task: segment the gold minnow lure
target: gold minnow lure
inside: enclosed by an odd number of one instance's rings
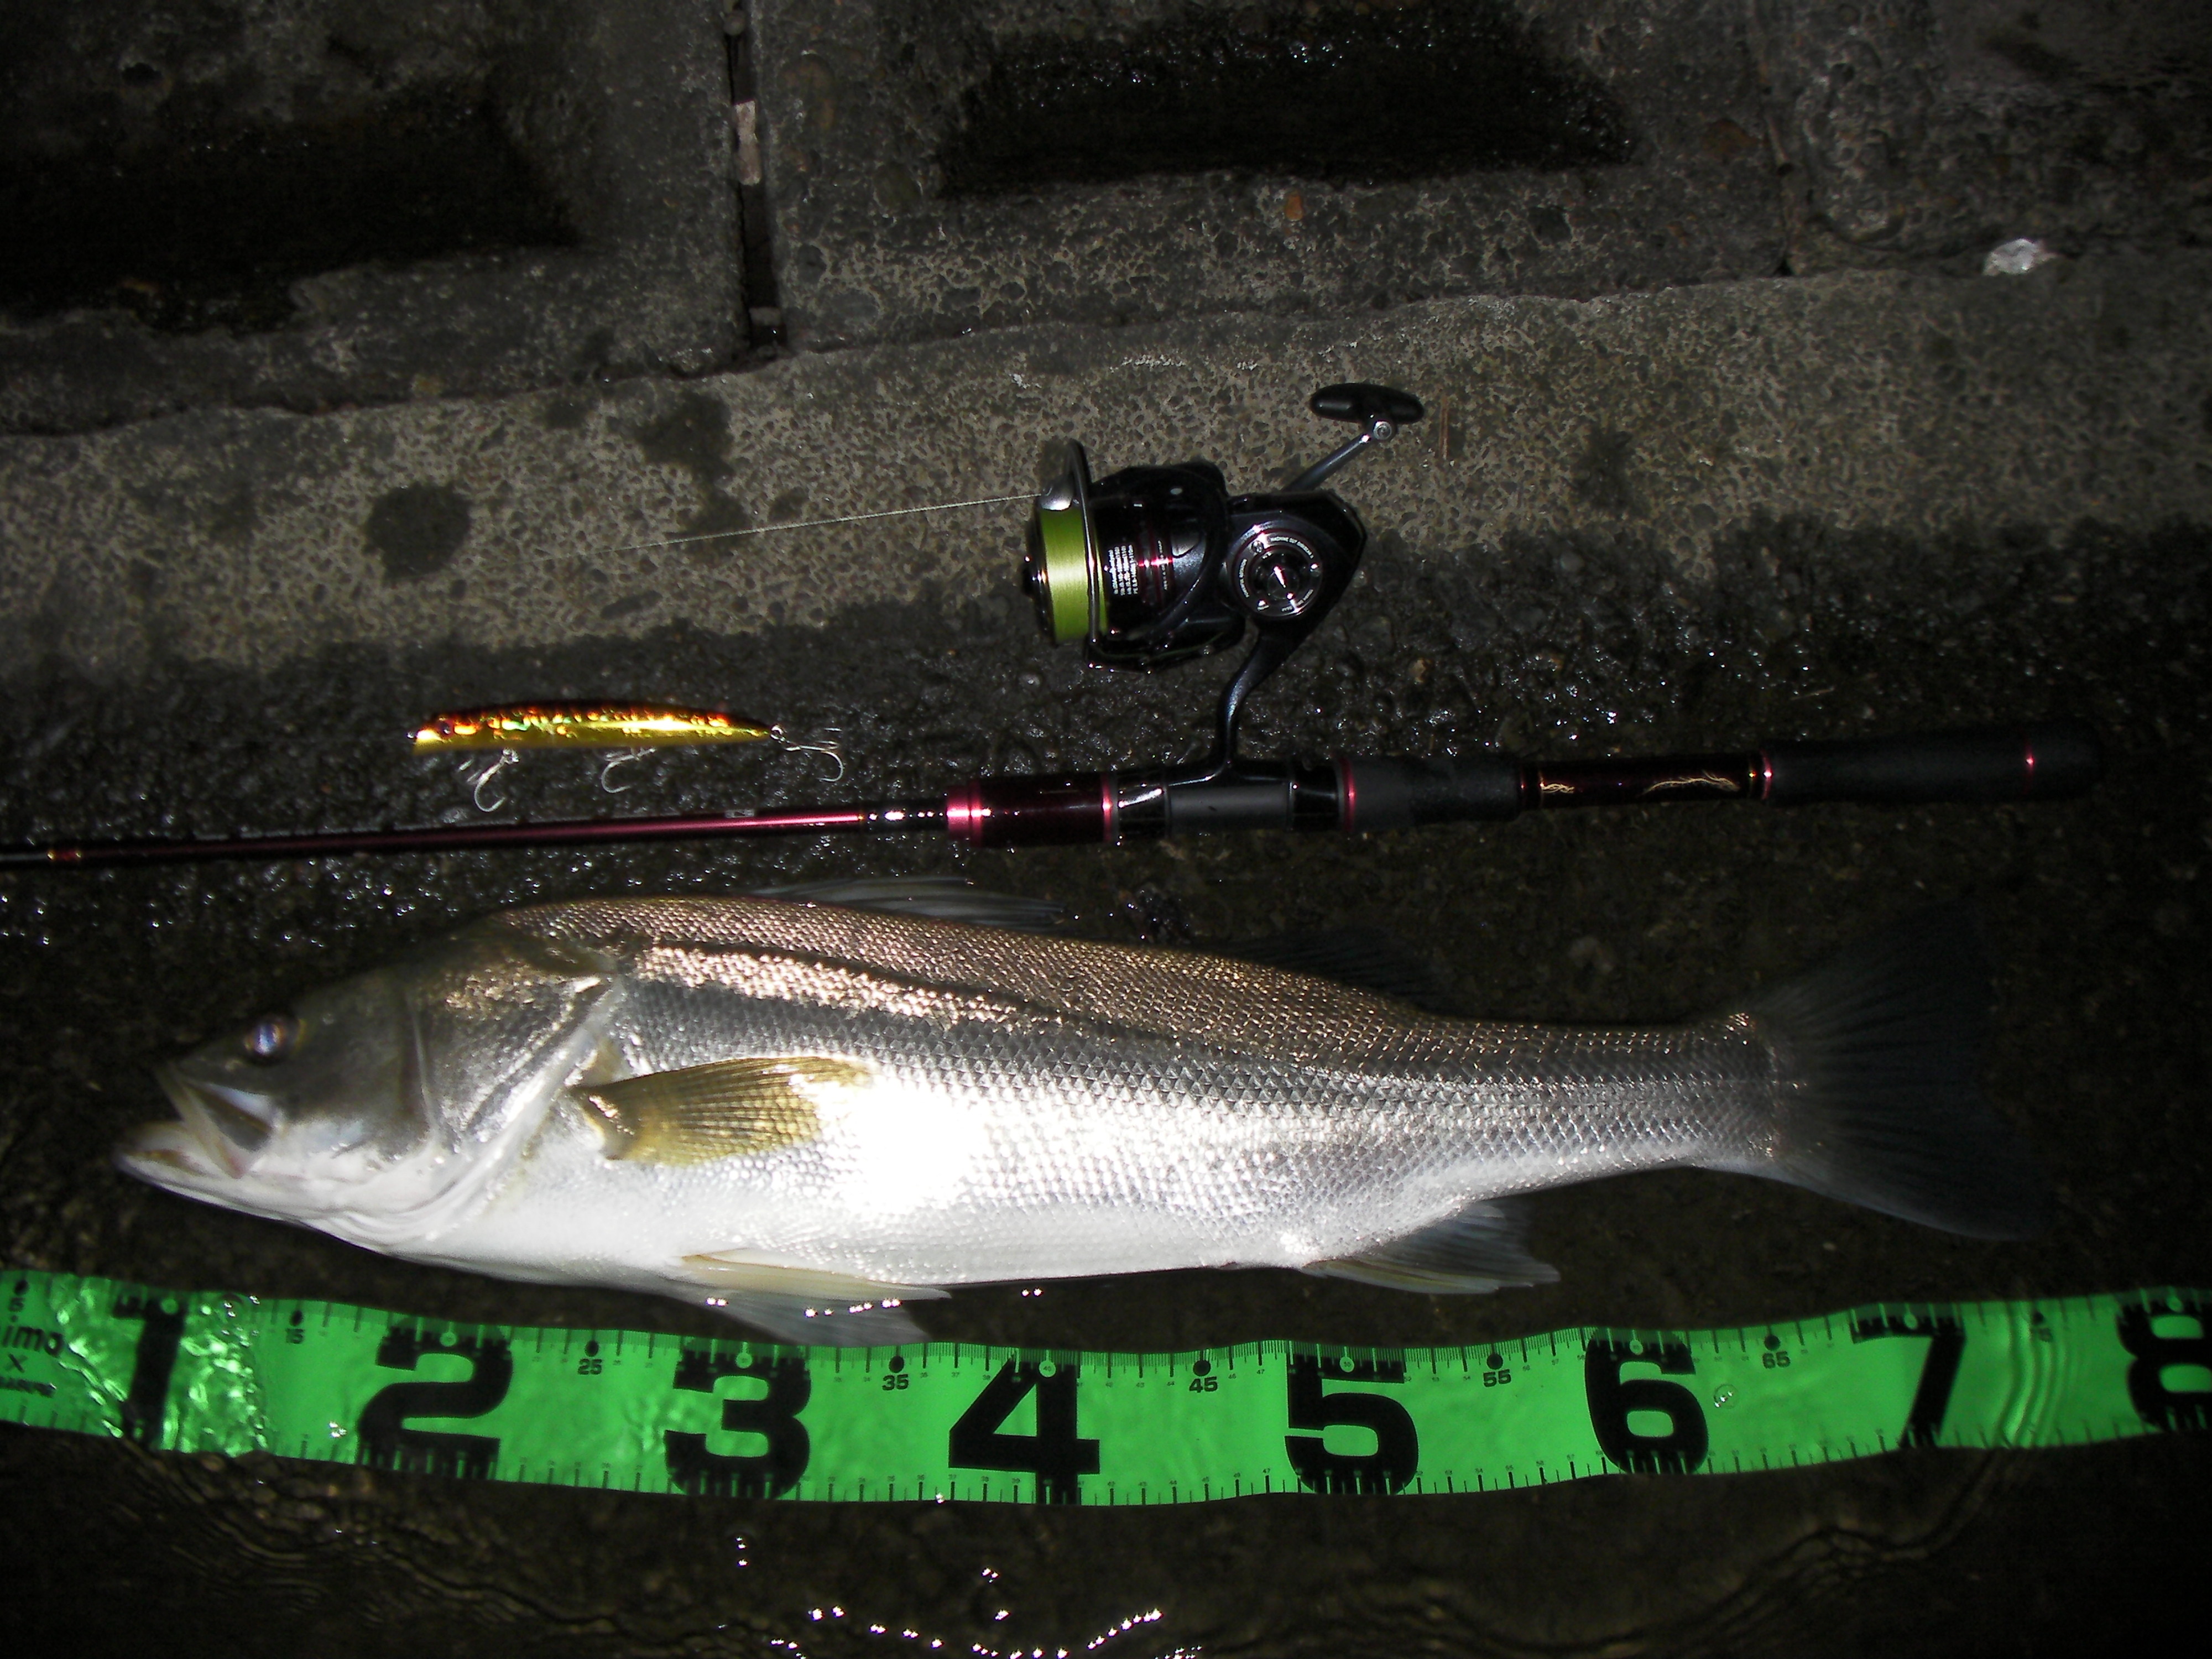
[[[781,731],[715,711],[652,704],[532,703],[439,714],[415,732],[414,746],[417,752],[473,750],[572,749],[632,749],[784,740]]]

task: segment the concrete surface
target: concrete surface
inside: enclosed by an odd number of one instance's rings
[[[2203,245],[2212,225],[2212,35],[2192,0],[2017,6],[2002,0],[1876,0],[1845,6],[1807,0],[1754,0],[1748,11],[1773,145],[1784,167],[1783,196],[1793,270],[1950,261],[1970,270],[1990,245],[2026,235],[2076,253],[2105,246]]]
[[[0,198],[21,241],[0,263],[10,316],[0,323],[0,431],[74,431],[191,407],[273,405],[303,410],[719,368],[741,354],[749,337],[738,275],[726,56],[720,0],[646,0],[616,10],[584,0],[388,0],[243,6],[123,3],[11,8],[0,36]],[[101,261],[56,277],[31,240],[60,226],[115,237]],[[544,192],[555,222],[515,245],[483,224],[524,182]],[[177,214],[221,221],[191,258],[161,244],[157,226],[187,234]],[[439,143],[446,123],[459,136],[489,128],[483,144]],[[342,264],[313,257],[324,247],[351,250]],[[80,284],[38,302],[48,282]]]
[[[1066,326],[997,331],[968,342],[799,356],[745,375],[416,404],[307,418],[273,411],[183,416],[79,438],[18,439],[0,448],[0,511],[13,554],[0,574],[0,673],[33,672],[48,658],[95,675],[134,674],[158,658],[267,666],[314,646],[445,641],[493,647],[647,634],[675,619],[715,633],[744,633],[773,621],[830,625],[849,606],[999,588],[1010,579],[1024,504],[657,547],[723,531],[1031,491],[1054,466],[1058,440],[1082,439],[1101,467],[1197,453],[1217,459],[1241,488],[1280,477],[1336,441],[1303,406],[1315,386],[1352,376],[1409,386],[1436,411],[1346,484],[1383,544],[1365,577],[1384,592],[1426,563],[1480,563],[1503,541],[1534,532],[1592,532],[1651,546],[1692,582],[1711,579],[1715,546],[1755,522],[1799,514],[1908,535],[2019,523],[2058,531],[2083,517],[2130,528],[2212,512],[2203,398],[2212,378],[2212,258],[2050,265],[2023,278],[1847,276],[1679,289],[1636,301],[1443,300],[1344,325],[1257,319],[1114,331]]]
[[[794,340],[821,346],[939,336],[1047,319],[1128,323],[1240,310],[1339,313],[1440,295],[1530,292],[1574,295],[1774,272],[1783,258],[1783,225],[1753,68],[1741,5],[1708,0],[1653,9],[1601,0],[1537,8],[1272,8],[1291,31],[1252,66],[1223,58],[1212,31],[1243,27],[1270,9],[1225,3],[911,5],[903,0],[775,1],[757,9],[763,110],[769,121],[782,304]],[[1131,155],[1164,112],[1145,100],[1126,108],[1091,91],[1093,52],[1139,53],[1130,71],[1181,89],[1194,104],[1231,103],[1239,76],[1305,50],[1304,27],[1338,35],[1313,43],[1354,59],[1303,83],[1276,144],[1358,121],[1340,101],[1425,108],[1437,143],[1508,88],[1425,82],[1400,60],[1367,65],[1357,48],[1469,16],[1500,18],[1498,32],[1467,48],[1470,69],[1500,52],[1525,57],[1527,77],[1574,70],[1615,109],[1620,153],[1448,173],[1418,167],[1376,183],[1365,160],[1318,172],[1232,130],[1221,141],[1249,145],[1241,167],[1164,173]],[[1087,181],[1018,180],[947,198],[945,153],[984,123],[1016,164],[1079,123],[1099,126]],[[1257,112],[1224,108],[1224,128]]]

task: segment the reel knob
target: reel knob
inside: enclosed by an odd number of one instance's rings
[[[1385,423],[1394,429],[1421,420],[1425,410],[1418,398],[1403,391],[1371,383],[1342,383],[1322,388],[1309,400],[1311,412],[1324,418],[1362,424]]]

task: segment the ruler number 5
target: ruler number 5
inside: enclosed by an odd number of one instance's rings
[[[1415,1479],[1419,1462],[1419,1439],[1413,1419],[1402,1404],[1389,1396],[1364,1392],[1325,1391],[1323,1382],[1404,1383],[1407,1368],[1402,1357],[1324,1362],[1316,1353],[1292,1354],[1287,1367],[1287,1426],[1304,1432],[1285,1436],[1286,1455],[1300,1480],[1308,1489],[1325,1492],[1397,1492]],[[1321,1431],[1333,1426],[1364,1429],[1374,1435],[1374,1451],[1362,1454],[1329,1451]]]
[[[1854,1344],[1897,1336],[1925,1340],[1929,1342],[1906,1423],[1898,1439],[1902,1446],[1933,1445],[1937,1442],[1966,1345],[1963,1325],[1955,1314],[1922,1312],[1854,1316],[1850,1332]]]

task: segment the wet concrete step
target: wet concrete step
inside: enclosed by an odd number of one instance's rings
[[[191,413],[82,437],[0,439],[0,665],[15,675],[56,663],[108,678],[182,659],[257,665],[342,641],[396,646],[434,638],[490,647],[642,635],[676,620],[718,635],[835,620],[857,605],[1012,592],[1025,502],[745,538],[723,532],[1035,490],[1073,437],[1103,467],[1210,456],[1239,489],[1281,481],[1334,440],[1304,405],[1316,385],[1354,376],[1406,386],[1427,401],[1430,417],[1340,482],[1379,539],[1365,578],[1395,583],[1423,562],[1479,563],[1521,535],[1565,532],[1648,547],[1691,583],[1709,575],[1719,538],[1794,514],[1913,537],[1960,526],[2052,532],[2085,519],[2124,527],[2212,516],[2212,255],[2060,261],[2020,277],[1947,278],[1875,272],[1703,287],[1583,302],[1531,297],[1427,301],[1360,323],[1247,317],[1114,329],[1062,325],[1000,331],[966,340],[796,356],[745,374],[301,416],[276,411]]]
[[[1577,295],[1853,266],[1974,268],[1999,241],[2041,237],[2062,252],[2188,245],[2212,225],[2212,49],[2190,0],[2122,9],[2076,0],[2021,9],[1983,0],[1881,0],[1847,8],[1808,0],[1045,0],[757,1],[751,9],[782,306],[791,340],[814,348],[944,335],[1048,319],[1122,323],[1233,311],[1346,313],[1438,295],[1485,293]]]
[[[75,430],[222,403],[298,408],[512,390],[599,376],[700,372],[728,363],[746,346],[732,175],[729,66],[722,0],[556,0],[520,6],[493,0],[283,0],[264,6],[191,0],[96,0],[64,8],[12,8],[0,30],[0,430]]]

